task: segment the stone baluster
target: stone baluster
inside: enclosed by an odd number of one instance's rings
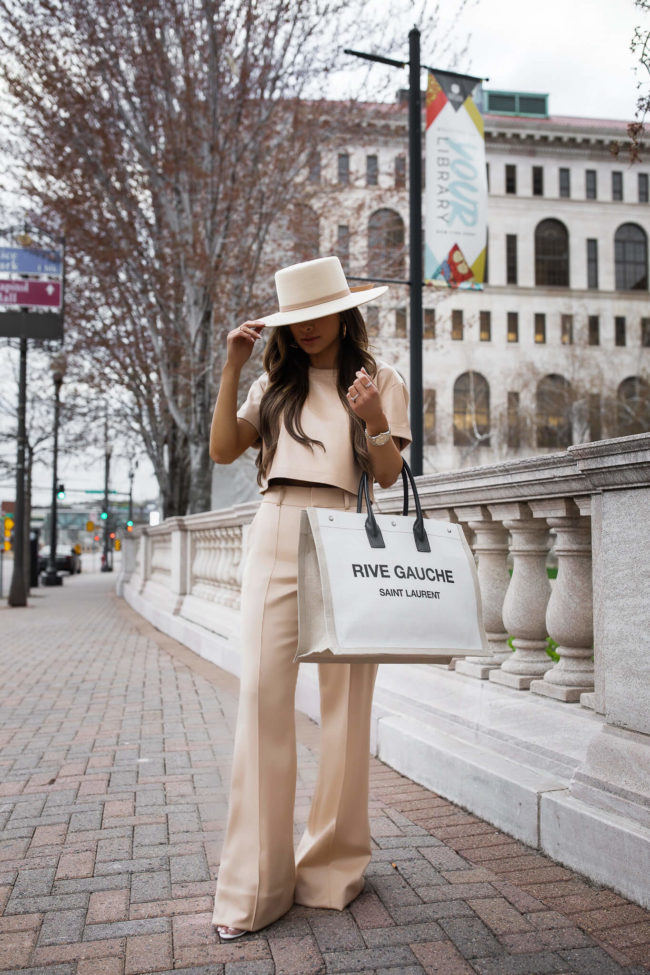
[[[546,570],[546,558],[551,543],[545,519],[534,517],[530,507],[522,502],[488,504],[489,510],[495,520],[502,521],[505,528],[511,532],[511,551],[513,558],[513,574],[503,603],[503,622],[507,632],[512,635],[515,651],[504,661],[499,669],[490,671],[489,680],[519,690],[528,689],[533,680],[541,677],[553,664],[546,652],[546,610],[551,590]]]
[[[560,660],[544,674],[543,679],[532,681],[530,691],[566,702],[578,702],[581,694],[594,690],[592,562],[591,556],[590,497],[572,500],[559,498],[529,502],[533,514],[545,517],[549,526],[557,534],[554,548],[558,561],[558,572],[546,612],[547,632],[558,645],[557,650]]]
[[[491,671],[497,668],[512,655],[507,643],[508,634],[504,629],[502,613],[505,596],[510,582],[507,564],[508,544],[508,532],[498,521],[494,520],[487,507],[482,505],[455,509],[459,519],[469,524],[475,535],[474,551],[478,556],[478,573],[484,623],[489,646],[489,654],[466,657],[457,661],[455,667],[457,672],[480,679],[486,679]]]

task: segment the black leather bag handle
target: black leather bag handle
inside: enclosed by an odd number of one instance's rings
[[[408,517],[409,500],[408,495],[409,483],[413,493],[416,515],[413,530],[417,550],[421,552],[431,552],[430,543],[424,525],[424,518],[415,480],[408,464],[403,460],[402,474],[403,494],[403,515]],[[368,513],[365,525],[367,537],[372,548],[385,548],[385,543],[373,511],[369,491],[368,473],[363,472],[359,485],[357,499],[357,513],[361,513],[364,496]]]

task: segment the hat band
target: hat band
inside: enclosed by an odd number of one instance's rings
[[[303,302],[286,305],[280,305],[279,311],[283,313],[306,308],[312,307],[349,296],[351,292],[349,288],[346,289]]]

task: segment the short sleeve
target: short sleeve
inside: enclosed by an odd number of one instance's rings
[[[411,442],[412,437],[410,427],[408,406],[409,402],[409,397],[406,385],[396,371],[389,367],[385,367],[378,370],[377,383],[383,410],[388,420],[389,426],[394,437],[398,440],[400,452],[404,450]]]
[[[268,377],[264,374],[254,381],[249,390],[246,398],[244,402],[237,412],[237,417],[245,420],[253,426],[259,435],[260,433],[260,421],[259,417],[261,400],[265,390]]]

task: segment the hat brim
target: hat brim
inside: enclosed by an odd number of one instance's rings
[[[300,309],[284,312],[279,312],[266,316],[261,317],[255,320],[269,327],[290,325],[319,318],[331,314],[349,309],[371,301],[381,296],[389,289],[385,285],[351,292],[347,295],[341,298]]]

